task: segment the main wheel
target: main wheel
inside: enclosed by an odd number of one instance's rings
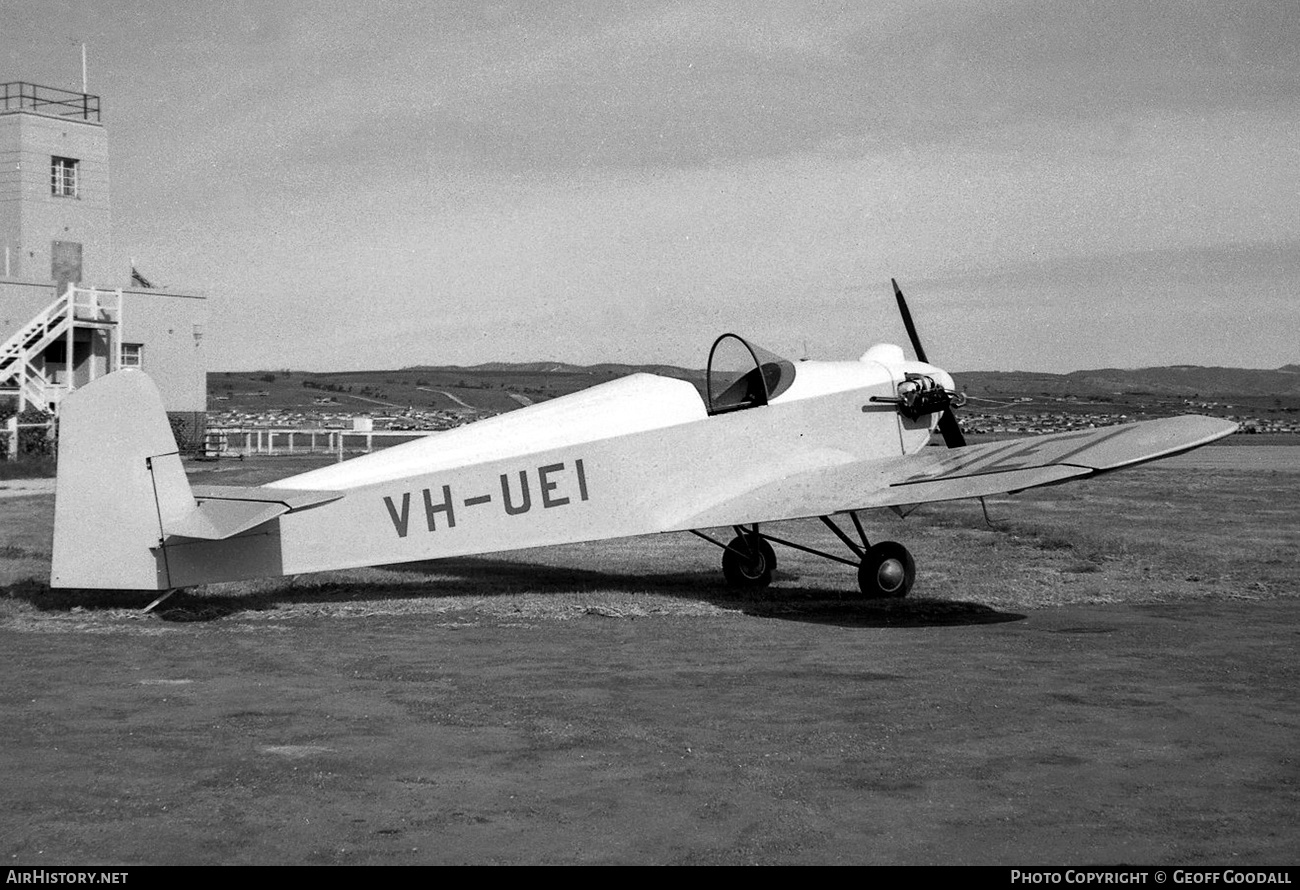
[[[748,588],[762,588],[770,584],[776,564],[775,554],[768,541],[759,538],[756,553],[751,538],[736,536],[723,552],[722,565],[724,577],[730,586]]]
[[[860,589],[865,596],[871,598],[900,598],[906,596],[912,587],[915,579],[915,563],[911,554],[903,545],[887,540],[870,547],[859,566],[858,577]]]

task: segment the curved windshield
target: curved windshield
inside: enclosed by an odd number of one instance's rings
[[[710,352],[707,374],[707,393],[709,414],[715,414],[765,405],[789,387],[794,380],[795,368],[793,363],[767,350],[749,343],[737,335],[729,333],[717,338]]]

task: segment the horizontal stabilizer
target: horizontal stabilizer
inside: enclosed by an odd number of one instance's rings
[[[256,527],[283,514],[338,500],[343,496],[337,492],[303,491],[225,486],[194,486],[192,490],[198,505],[180,520],[166,523],[164,530],[168,538],[187,538],[207,540],[223,540]]]
[[[201,501],[243,501],[281,504],[286,508],[285,512],[292,512],[338,500],[344,496],[343,491],[297,490],[283,488],[195,485],[191,489],[195,498]]]

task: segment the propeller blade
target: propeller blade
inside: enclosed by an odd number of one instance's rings
[[[921,344],[909,310],[901,290],[895,279],[891,278],[894,291],[902,319],[918,360],[922,362],[928,362],[925,352]]]
[[[947,447],[952,448],[966,447],[966,441],[958,423],[954,410],[949,406],[943,411],[938,424],[938,428]]]
[[[902,319],[918,360],[928,364],[928,359],[922,345],[901,289],[895,279],[891,278],[891,282]],[[953,409],[950,405],[943,410],[938,423],[938,428],[947,447],[952,448],[965,447],[966,442]]]

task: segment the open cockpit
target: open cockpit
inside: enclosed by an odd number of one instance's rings
[[[796,369],[794,363],[763,348],[750,343],[734,333],[726,333],[716,339],[710,351],[706,379],[706,397],[708,413],[714,415],[765,405],[790,388],[795,379]]]

